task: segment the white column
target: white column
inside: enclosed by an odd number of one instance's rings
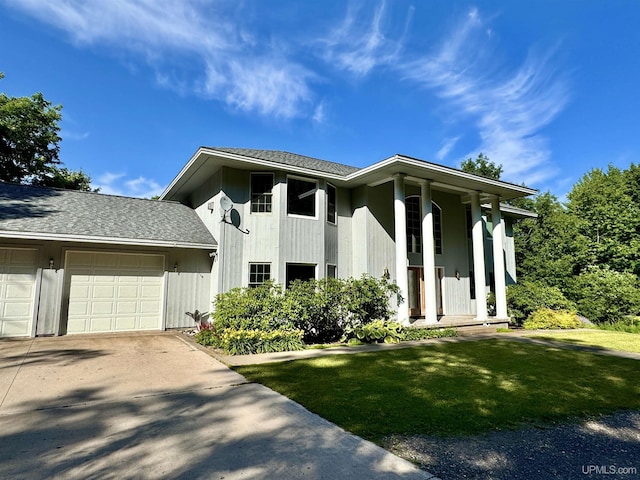
[[[437,317],[436,285],[435,278],[435,259],[434,228],[432,208],[431,180],[424,180],[420,182],[421,192],[422,225],[423,257],[423,264],[425,304],[426,309],[425,316],[426,323],[437,323]]]
[[[405,197],[404,174],[396,174],[394,177],[394,219],[395,241],[396,267],[396,283],[399,288],[404,301],[398,308],[398,322],[405,324],[409,324],[408,297],[407,239],[406,226],[406,212]]]
[[[484,239],[482,218],[478,192],[472,192],[471,196],[472,234],[473,252],[474,276],[476,299],[476,318],[480,320],[485,320],[488,318],[486,293],[486,279],[484,255]]]
[[[493,266],[495,281],[496,313],[496,317],[501,318],[507,318],[506,283],[505,267],[503,245],[504,247],[504,224],[501,217],[500,202],[499,196],[492,197],[492,222],[493,226],[492,235],[494,266]]]

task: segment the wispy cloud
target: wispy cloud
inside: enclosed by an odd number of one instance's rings
[[[386,20],[388,19],[386,2],[382,1],[369,16],[362,5],[350,4],[343,22],[337,27],[325,38],[319,41],[323,48],[322,57],[329,63],[340,69],[348,71],[358,76],[368,75],[375,67],[391,65],[396,62],[402,50],[403,43],[413,14],[413,8],[409,10],[405,24],[404,32],[395,40],[385,33]]]
[[[242,7],[226,2],[209,2],[201,0],[115,0],[100,2],[89,2],[82,0],[29,0],[9,1],[9,5],[64,31],[69,35],[73,43],[81,47],[91,45],[106,46],[141,56],[157,71],[156,78],[159,85],[177,90],[181,94],[194,92],[225,103],[234,109],[285,118],[293,118],[313,111],[312,92],[308,84],[314,77],[305,67],[289,58],[268,42],[260,43],[247,34],[242,22],[243,16],[236,11]],[[175,64],[183,64],[183,70],[196,66],[195,79],[188,75],[176,76],[169,73]]]
[[[438,161],[442,161],[449,153],[454,147],[459,140],[461,136],[458,136],[445,139],[442,146],[435,155],[435,157]]]
[[[555,67],[554,57],[556,49],[532,48],[521,65],[514,70],[506,70],[494,60],[496,56],[491,43],[491,30],[477,9],[471,9],[433,53],[404,65],[405,78],[435,91],[437,95],[449,104],[453,115],[465,120],[473,119],[482,142],[470,156],[482,151],[493,161],[504,166],[504,178],[534,184],[544,180],[555,174],[555,168],[549,164],[550,153],[546,138],[539,132],[560,113],[568,101],[569,91],[566,76]]]
[[[140,176],[140,177],[132,179],[128,179],[124,173],[118,173],[106,172],[98,177],[96,181],[92,181],[91,188],[99,188],[101,193],[105,194],[145,198],[149,198],[161,194],[163,189],[155,180]]]

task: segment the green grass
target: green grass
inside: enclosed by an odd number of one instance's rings
[[[640,335],[636,333],[630,333],[615,331],[590,329],[586,330],[580,330],[557,332],[547,332],[534,335],[531,337],[559,341],[588,346],[600,347],[604,349],[624,351],[635,353],[640,353]]]
[[[622,409],[640,409],[640,361],[502,340],[486,340],[443,344],[378,352],[331,356],[280,363],[236,367],[237,371],[251,381],[261,383],[300,403],[310,410],[360,436],[379,443],[386,435],[463,435],[515,427],[525,424],[539,425],[569,418],[607,413]]]

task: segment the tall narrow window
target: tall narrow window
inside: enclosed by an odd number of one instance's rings
[[[260,285],[271,278],[270,271],[270,263],[249,263],[249,280],[248,285],[250,288],[254,288]]]
[[[407,249],[408,253],[421,253],[422,249],[421,242],[422,244],[422,216],[419,196],[406,197],[405,206],[406,204],[407,230]],[[436,204],[432,202],[432,212],[434,235],[434,246],[436,254],[442,254],[442,216],[440,207]]]
[[[406,206],[407,242],[407,253],[421,253],[421,234],[422,230],[421,223],[421,219],[420,196],[411,196],[406,198],[405,204]]]
[[[272,194],[274,178],[272,173],[251,173],[251,212],[261,212],[268,213],[272,211]]]
[[[327,183],[326,189],[327,195],[327,221],[332,224],[336,224],[336,187],[332,185]]]
[[[434,238],[435,254],[442,254],[442,215],[440,207],[436,204],[432,202],[432,209],[434,229]]]
[[[317,182],[312,180],[307,180],[291,177],[287,178],[287,213],[291,215],[296,215],[312,217],[316,217],[316,200]]]

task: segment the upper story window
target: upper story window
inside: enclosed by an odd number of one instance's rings
[[[270,213],[272,210],[272,194],[274,179],[274,175],[271,173],[251,173],[251,212],[263,212]]]
[[[337,214],[336,191],[336,187],[332,185],[327,183],[326,189],[327,201],[327,222],[332,224],[336,224]]]
[[[407,227],[407,253],[422,253],[422,219],[420,203],[420,196],[411,196],[406,198],[405,205],[406,205]],[[442,254],[442,215],[440,207],[436,204],[432,202],[432,209],[434,236],[434,246],[435,254]]]
[[[318,187],[317,181],[313,180],[309,180],[293,177],[288,177],[287,182],[287,213],[290,215],[296,215],[310,217],[316,217],[316,194]]]
[[[420,196],[412,196],[405,199],[407,222],[406,221],[407,230],[407,253],[421,253],[421,237],[422,233],[421,222]]]

